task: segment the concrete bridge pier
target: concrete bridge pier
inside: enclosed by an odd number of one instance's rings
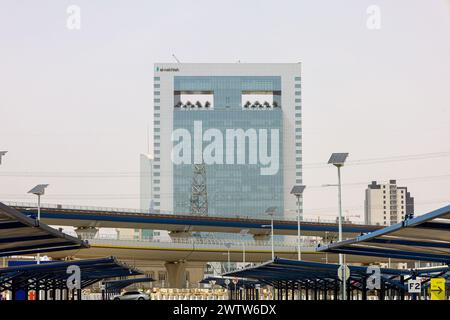
[[[169,288],[186,288],[188,283],[194,284],[198,284],[202,280],[204,276],[204,271],[206,264],[205,262],[194,262],[177,261],[173,262],[166,262],[164,265],[166,269],[168,278]]]
[[[184,288],[185,286],[185,262],[168,262],[164,264],[167,271],[169,286],[171,288]]]

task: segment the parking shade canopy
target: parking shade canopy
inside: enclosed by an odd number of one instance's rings
[[[0,202],[0,256],[26,255],[38,253],[59,251],[64,250],[76,250],[89,247],[87,242],[65,234],[38,221],[25,215],[18,211]]]
[[[40,264],[26,265],[4,268],[0,268],[0,291],[6,290],[15,291],[19,289],[34,290],[67,289],[67,279],[73,274],[67,271],[70,266],[78,266],[80,270],[80,283],[81,289],[93,284],[104,279],[141,275],[144,273],[139,270],[131,267],[119,261],[113,257],[107,257],[107,258],[65,261],[53,261]]]
[[[133,284],[140,283],[151,282],[155,281],[153,278],[149,277],[143,277],[139,278],[134,278],[122,280],[116,280],[106,281],[102,283],[105,285],[105,290],[109,292],[120,292],[120,290],[125,288]]]
[[[289,287],[293,283],[304,288],[314,289],[318,286],[326,288],[333,288],[341,282],[338,275],[339,264],[330,264],[302,261],[275,258],[275,260],[267,262],[257,266],[226,273],[222,276],[231,277],[235,277],[247,280],[252,279],[257,281],[277,288],[286,286]],[[410,270],[406,269],[379,268],[381,279],[385,286],[389,286],[405,290],[406,286],[405,282],[410,279],[416,277],[422,277],[425,283],[430,277],[448,275],[450,272],[450,268],[446,266],[421,269],[414,269]],[[365,289],[368,277],[373,274],[370,266],[348,266],[350,273],[350,277],[348,281],[351,287],[359,289]]]
[[[450,262],[450,205],[441,208],[417,217],[408,219],[393,225],[355,238],[318,247],[316,251],[322,251],[355,255],[360,255],[393,258],[401,260],[409,260],[435,262],[449,264]]]

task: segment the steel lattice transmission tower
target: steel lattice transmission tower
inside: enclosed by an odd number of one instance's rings
[[[191,197],[190,201],[191,209],[191,214],[197,216],[208,216],[208,203],[206,171],[206,167],[204,163],[199,164],[194,164],[193,173],[193,178],[191,188]]]

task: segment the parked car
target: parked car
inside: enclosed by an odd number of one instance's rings
[[[146,294],[139,291],[127,291],[129,292],[125,292],[120,295],[118,295],[114,296],[113,300],[150,300],[150,297]]]

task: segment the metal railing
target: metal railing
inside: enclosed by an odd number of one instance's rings
[[[245,247],[258,246],[271,247],[271,240],[258,240],[242,239],[212,238],[190,237],[177,237],[162,239],[156,239],[150,238],[142,239],[138,239],[131,237],[125,237],[112,234],[97,234],[94,238],[86,240],[104,240],[133,242],[141,244],[149,243],[150,244],[154,243],[171,244],[208,245],[214,245],[224,247],[230,246],[230,248],[241,248],[244,244]],[[296,241],[274,240],[274,246],[279,247],[296,247],[297,245]],[[316,247],[319,242],[312,240],[302,241],[302,247]],[[67,230],[65,233],[76,237],[77,235],[75,231]]]

